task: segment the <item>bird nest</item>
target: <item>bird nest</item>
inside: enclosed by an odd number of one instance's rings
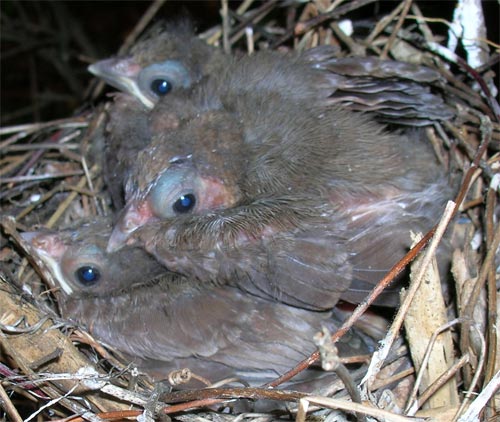
[[[222,0],[220,23],[200,34],[207,42],[228,50],[291,49],[302,50],[324,44],[337,46],[339,57],[368,55],[416,62],[439,70],[456,115],[454,119],[427,126],[425,130],[441,163],[449,173],[462,180],[459,193],[450,202],[440,222],[380,281],[382,288],[406,265],[411,265],[412,279],[376,353],[358,358],[356,371],[338,372],[341,380],[328,391],[303,393],[280,388],[281,382],[320,358],[324,367],[351,367],[352,361],[329,357],[333,349],[330,335],[319,336],[318,352],[268,387],[242,387],[203,379],[211,388],[161,392],[148,377],[127,363],[114,348],[97,343],[87,331],[59,318],[56,296],[45,286],[49,274],[36,256],[31,256],[19,233],[38,227],[60,228],[87,217],[110,214],[109,200],[99,168],[87,151],[103,122],[103,104],[56,120],[16,125],[5,124],[15,115],[3,116],[1,132],[2,231],[0,307],[1,401],[5,419],[106,420],[167,415],[180,420],[222,420],[294,418],[299,421],[314,417],[335,421],[371,417],[382,421],[437,420],[496,420],[500,407],[500,398],[494,395],[500,384],[500,358],[498,354],[498,287],[495,261],[500,239],[497,215],[500,128],[493,67],[499,60],[498,46],[488,42],[480,16],[467,23],[468,13],[455,14],[453,23],[419,8],[422,4],[408,0],[386,4],[379,12],[379,21],[370,21],[374,8],[372,0],[326,0],[310,2],[242,2],[236,6]],[[435,250],[446,229],[453,245],[450,285],[445,298],[433,264]],[[22,19],[22,5],[3,16],[4,32],[12,28],[25,31],[20,47],[29,51],[38,33]],[[163,0],[150,3],[120,51],[126,51],[152,20],[162,16]],[[280,412],[244,413],[244,400],[281,402]],[[68,60],[49,57],[76,84],[83,85],[81,74],[67,67]],[[361,304],[332,339],[339,339],[368,307],[368,302]],[[51,4],[56,16],[65,16],[75,28],[80,26],[63,7]],[[104,86],[93,81],[87,94],[95,103]],[[455,54],[451,33],[458,34],[459,51]],[[71,34],[50,34],[56,37],[75,37],[81,32]],[[197,375],[184,370],[177,378]],[[480,61],[470,62],[480,49]]]

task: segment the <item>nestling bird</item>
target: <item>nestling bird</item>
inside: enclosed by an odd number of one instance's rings
[[[124,181],[137,157],[138,152],[148,145],[152,136],[148,122],[148,109],[136,98],[126,94],[116,93],[108,109],[106,126],[104,133],[104,144],[100,152],[104,180],[113,206],[117,212],[124,207]]]
[[[284,54],[276,51],[259,51],[244,63],[249,67],[246,71],[247,77],[253,81],[249,85],[256,90],[269,89],[280,91],[282,95],[294,98],[309,99],[320,104],[339,104],[352,110],[370,111],[383,120],[399,124],[422,126],[437,120],[445,120],[453,117],[453,110],[443,102],[442,97],[430,90],[439,86],[440,78],[439,73],[427,67],[373,57],[358,57],[336,58],[336,48],[328,46],[320,46],[299,54],[295,53]],[[161,99],[177,91],[191,87],[206,77],[219,75],[227,69],[238,65],[241,57],[223,54],[220,49],[210,46],[195,36],[189,22],[183,21],[176,24],[153,28],[144,39],[138,42],[127,56],[98,61],[89,67],[89,71],[113,86],[139,99],[146,107],[151,108]],[[283,76],[283,80],[277,77],[269,81],[269,73]],[[246,80],[241,77],[241,84],[247,84]]]
[[[185,20],[160,26],[156,25],[140,40],[132,48],[128,56],[116,58],[111,58],[99,61],[89,66],[89,71],[116,88],[138,98],[146,106],[150,108],[157,102],[158,98],[178,89],[187,88],[196,83],[206,75],[217,73],[225,61],[225,57],[221,50],[210,46],[202,40],[195,36],[190,22]]]
[[[115,209],[119,210],[124,206],[123,198],[122,173],[127,170],[135,159],[136,149],[145,147],[151,137],[144,115],[160,98],[166,98],[183,89],[190,89],[202,80],[214,75],[234,73],[238,76],[228,79],[229,90],[251,90],[255,92],[276,92],[292,100],[306,100],[319,106],[338,104],[353,110],[373,111],[379,119],[400,124],[422,126],[437,120],[448,119],[454,114],[440,96],[430,91],[430,86],[439,85],[440,77],[437,71],[421,66],[369,57],[334,58],[335,48],[327,46],[320,46],[301,53],[286,54],[270,51],[258,52],[250,57],[237,57],[223,54],[220,49],[210,46],[195,36],[189,22],[182,21],[176,24],[169,24],[166,28],[156,27],[142,40],[135,45],[128,56],[100,61],[89,67],[92,72],[129,95],[117,96],[109,110],[109,120],[104,152],[101,154],[105,181]]]
[[[179,92],[158,103],[150,116],[151,144],[138,155],[126,187],[127,204],[111,236],[107,250],[115,250],[127,243],[143,246],[169,269],[204,283],[227,283],[264,298],[273,298],[290,305],[316,310],[331,309],[340,298],[358,303],[380,278],[406,251],[410,244],[410,231],[427,231],[437,220],[450,189],[431,151],[417,134],[390,133],[366,115],[289,97],[273,90],[261,90],[254,87],[266,82],[269,86],[282,80],[278,75],[270,73],[265,81],[250,79],[251,83],[244,84],[245,77],[232,69],[185,92]],[[399,301],[396,287],[380,298],[379,304],[394,306]]]
[[[327,46],[316,47],[299,54],[283,54],[271,51],[258,52],[250,57],[236,57],[222,54],[220,50],[208,45],[194,35],[189,23],[183,22],[163,30],[156,29],[134,47],[130,56],[97,62],[90,67],[91,71],[128,94],[115,96],[114,103],[109,109],[109,120],[104,151],[101,155],[104,178],[115,209],[120,210],[124,206],[122,176],[135,160],[136,152],[147,145],[151,136],[145,115],[150,107],[158,102],[159,98],[168,98],[182,90],[191,88],[205,78],[222,73],[228,77],[226,90],[261,92],[275,92],[291,100],[305,100],[318,106],[339,104],[352,110],[362,110],[374,112],[379,119],[406,125],[425,125],[437,120],[450,118],[453,114],[451,109],[445,105],[442,98],[430,91],[429,86],[439,83],[439,74],[431,69],[421,66],[369,57],[334,58],[334,48]],[[165,91],[160,92],[158,87],[166,87]]]
[[[25,237],[51,270],[61,289],[59,300],[63,316],[87,326],[97,338],[134,358],[139,367],[158,378],[165,378],[171,370],[188,367],[197,374],[215,381],[230,376],[238,376],[245,380],[263,383],[292,367],[314,350],[313,336],[324,325],[334,330],[339,322],[328,312],[311,312],[249,295],[234,287],[203,284],[166,270],[143,250],[138,248],[124,248],[115,253],[106,254],[105,247],[110,231],[109,219],[100,219],[65,230],[24,233]],[[367,353],[373,345],[368,338],[353,334],[338,345],[343,354]],[[317,371],[311,370],[307,376],[318,375]]]

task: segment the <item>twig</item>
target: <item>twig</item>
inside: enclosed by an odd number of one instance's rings
[[[11,126],[0,128],[0,135],[4,135],[14,133],[20,134],[24,137],[31,133],[33,133],[48,128],[83,128],[89,125],[85,117],[74,118],[61,119],[40,123],[34,123]],[[13,141],[7,140],[1,143],[0,146],[2,149],[20,139],[16,139]]]
[[[404,269],[416,256],[428,242],[434,234],[435,228],[431,229],[407,254],[390,269],[388,273],[384,276],[370,293],[367,298],[358,305],[351,315],[332,336],[334,342],[341,338],[354,324],[357,320],[369,307],[384,290]],[[319,360],[320,356],[317,350],[308,357],[299,363],[292,369],[266,385],[270,387],[275,387],[287,381],[306,369]]]
[[[347,4],[339,7],[333,11],[320,15],[305,22],[300,22],[295,25],[295,27],[289,30],[269,47],[273,49],[282,44],[295,35],[301,35],[305,33],[310,29],[330,19],[337,19],[347,13],[374,2],[376,0],[353,0]]]
[[[379,372],[399,332],[404,321],[404,317],[407,312],[423,278],[426,270],[449,223],[453,217],[457,208],[455,202],[449,201],[439,223],[435,229],[433,238],[424,257],[417,273],[409,288],[405,298],[398,311],[391,326],[390,330],[383,342],[383,346],[375,353],[366,375],[360,384],[369,384]],[[424,238],[416,245],[421,243]]]
[[[481,349],[479,354],[480,358],[478,362],[475,374],[470,383],[469,388],[464,399],[453,420],[455,420],[462,411],[470,399],[473,391],[476,387],[479,380],[482,375],[482,369],[484,365],[484,360],[486,356],[486,347],[484,338],[481,332],[476,325],[472,325],[469,329],[474,329],[478,338],[479,338],[480,342]]]
[[[392,413],[384,410],[369,406],[348,402],[344,400],[322,397],[310,396],[302,399],[302,400],[306,400],[311,403],[325,407],[344,410],[363,414],[377,418],[386,422],[424,422],[424,419],[420,418],[410,418]]]
[[[76,197],[78,195],[77,192],[73,191],[68,196],[60,205],[56,211],[48,221],[46,224],[46,228],[52,228],[65,211]],[[87,181],[87,177],[85,176],[80,179],[81,180],[77,183],[76,188],[82,189],[86,185]],[[91,170],[91,173],[95,173],[99,167],[96,165],[94,165]]]
[[[426,351],[421,363],[421,368],[416,379],[411,393],[407,401],[407,405],[404,412],[408,413],[412,407],[413,403],[416,399],[417,394],[424,372],[423,368],[425,368],[430,357],[431,352],[438,335],[444,331],[461,322],[461,319],[455,319],[438,328],[433,334],[427,346]],[[423,403],[420,399],[418,404],[420,407]]]
[[[75,171],[59,173],[45,174],[26,176],[4,177],[0,179],[0,184],[19,183],[29,181],[49,180],[50,179],[64,178],[74,176],[79,176],[85,173],[81,170]]]
[[[498,345],[497,330],[499,321],[497,311],[497,300],[496,271],[494,265],[492,265],[488,274],[487,287],[487,337],[488,341],[487,354],[485,373],[485,384],[492,378],[496,368]],[[495,211],[497,204],[497,194],[500,182],[500,174],[496,174],[491,180],[486,197],[485,225],[486,227],[486,244],[488,249],[490,249],[494,239],[494,230],[495,224],[494,222],[496,218]]]
[[[500,371],[497,372],[487,385],[485,386],[471,405],[468,409],[458,420],[458,422],[474,422],[479,421],[479,415],[483,410],[487,402],[497,393],[500,388]]]
[[[403,6],[400,17],[399,17],[397,22],[380,56],[381,59],[387,59],[388,53],[393,44],[398,32],[401,27],[412,4],[412,0],[405,0],[402,4]]]
[[[447,370],[438,377],[420,396],[418,400],[415,404],[419,407],[423,406],[427,401],[431,397],[449,381],[453,377],[457,374],[457,372],[469,362],[469,355],[464,355]]]
[[[354,0],[342,6],[341,6],[336,9],[326,13],[320,15],[305,22],[299,22],[295,27],[295,35],[299,35],[303,34],[312,28],[328,20],[332,19],[337,19],[341,16],[351,11],[355,10],[368,4],[373,2],[375,0]]]
[[[231,50],[231,46],[229,42],[230,23],[228,11],[228,0],[221,0],[222,7],[221,9],[222,25],[223,31],[222,29],[223,43],[223,49],[226,54],[229,54]]]
[[[210,406],[210,405],[222,403],[228,400],[241,399],[262,399],[282,401],[295,401],[306,396],[308,394],[294,391],[244,387],[246,388],[211,388],[200,390],[192,390],[180,391],[169,393],[163,396],[162,400],[167,403],[173,403],[186,402],[181,405],[173,406],[164,407],[161,413],[170,414],[194,408]]]
[[[22,422],[23,420],[17,411],[3,387],[1,383],[0,384],[0,401],[7,414],[11,419],[14,422]]]

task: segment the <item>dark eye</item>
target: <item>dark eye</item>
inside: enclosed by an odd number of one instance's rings
[[[173,205],[173,209],[175,213],[180,214],[188,213],[189,211],[193,209],[196,203],[196,199],[194,195],[192,194],[185,194],[187,195],[183,195],[177,199]]]
[[[155,79],[151,84],[151,88],[152,92],[156,94],[157,96],[161,97],[169,93],[172,89],[172,85],[168,80],[164,79]]]
[[[140,71],[137,77],[137,84],[140,92],[141,100],[148,108],[151,108],[158,102],[159,98],[163,97],[176,90],[189,88],[192,83],[189,71],[181,62],[174,60],[169,60],[159,63],[154,63],[146,67]]]
[[[95,284],[99,281],[101,277],[100,272],[96,267],[88,266],[82,266],[76,270],[75,274],[77,279],[82,285],[87,286],[91,286]]]

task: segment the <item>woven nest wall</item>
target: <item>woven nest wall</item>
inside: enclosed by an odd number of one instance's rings
[[[496,257],[500,238],[498,223],[498,179],[500,136],[500,110],[497,97],[499,52],[498,40],[498,2],[483,2],[486,23],[472,22],[469,34],[474,34],[471,48],[459,38],[454,54],[449,37],[456,2],[392,2],[324,0],[311,2],[209,2],[176,4],[162,1],[129,3],[2,2],[2,115],[0,168],[2,227],[0,266],[0,398],[2,420],[63,420],[114,420],[159,414],[181,420],[288,419],[322,418],[332,421],[371,417],[382,421],[436,420],[497,420],[500,409],[500,358],[498,354],[498,278]],[[34,256],[19,233],[43,227],[59,229],[86,218],[112,213],[98,162],[88,152],[97,132],[103,127],[107,89],[85,71],[87,64],[120,51],[123,55],[151,23],[161,19],[172,19],[180,9],[194,18],[204,40],[228,51],[249,51],[262,49],[303,50],[326,44],[338,47],[338,57],[369,56],[415,62],[436,69],[442,76],[442,92],[456,117],[424,128],[442,166],[462,185],[436,229],[424,237],[432,243],[420,242],[400,263],[408,264],[422,248],[424,257],[414,266],[408,298],[389,318],[391,323],[379,352],[356,360],[356,378],[352,374],[331,388],[331,394],[302,393],[276,388],[237,388],[232,384],[210,388],[162,393],[158,402],[154,384],[146,374],[138,374],[117,351],[96,341],[86,330],[60,318],[50,273],[38,257]],[[448,224],[447,237],[453,244],[449,287],[444,299],[435,274],[419,276],[422,259],[429,260]],[[280,412],[244,414],[238,403],[245,399],[285,403]],[[361,306],[333,338],[342,336],[367,306]],[[330,342],[326,342],[311,360],[328,356]],[[482,49],[478,62],[471,63],[474,47]],[[381,282],[389,282],[396,274],[396,268]],[[301,362],[295,372],[305,369],[307,362]],[[360,383],[361,396],[352,393]],[[348,22],[355,30],[345,30]]]

